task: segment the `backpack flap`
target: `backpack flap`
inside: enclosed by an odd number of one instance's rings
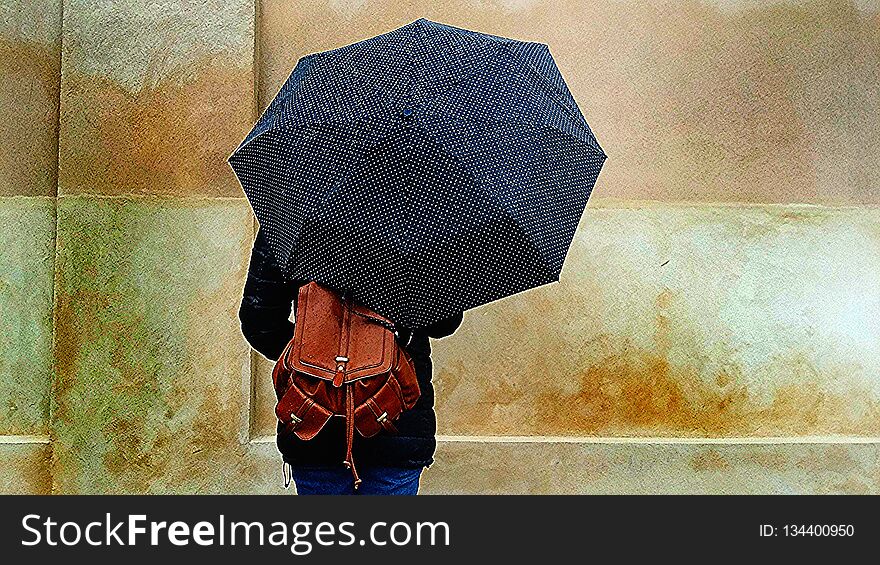
[[[286,426],[290,427],[299,438],[306,441],[312,439],[326,424],[332,416],[331,412],[317,403],[294,383],[290,383],[282,398],[277,402],[275,410],[278,420]]]
[[[384,428],[394,433],[397,433],[392,423],[401,413],[405,407],[403,403],[402,391],[396,377],[392,376],[374,395],[367,399],[354,410],[354,426],[363,437],[372,437]]]
[[[349,341],[347,345],[346,382],[388,373],[392,368],[395,350],[394,333],[369,318],[383,319],[373,312],[358,305],[353,305],[352,309],[356,312],[368,315],[370,318],[355,314],[349,316]]]
[[[336,293],[314,282],[310,282],[299,289],[293,345],[286,353],[284,362],[288,369],[303,373],[325,380],[333,380],[342,357],[346,382],[387,373],[391,370],[395,345],[393,333],[381,325],[362,316],[345,311],[349,308]],[[361,313],[369,313],[370,317],[383,319],[372,312],[358,305],[352,305],[353,309]]]

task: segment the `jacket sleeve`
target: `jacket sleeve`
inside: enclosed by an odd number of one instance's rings
[[[296,293],[301,282],[287,280],[272,254],[265,237],[260,229],[257,235],[253,248],[239,313],[242,334],[254,349],[269,359],[276,361],[294,334],[294,325],[289,319],[295,304]]]

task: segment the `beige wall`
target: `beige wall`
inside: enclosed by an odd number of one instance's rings
[[[845,204],[880,204],[880,76],[880,2],[837,0],[611,0],[383,1],[267,0],[262,2],[259,35],[261,72],[260,103],[266,105],[298,56],[365,38],[422,17],[490,33],[548,43],[562,73],[609,157],[594,196],[671,201]]]
[[[0,258],[0,474],[0,492],[279,492],[267,361],[249,352],[238,331],[236,313],[253,231],[249,207],[225,160],[300,56],[383,32],[422,16],[486,32],[546,42],[609,157],[576,237],[560,282],[468,313],[459,334],[434,344],[441,448],[423,483],[425,492],[880,492],[880,173],[880,3],[872,0],[705,1],[609,0],[557,2],[535,0],[422,2],[241,0],[143,3],[119,0],[99,6],[84,0],[8,2],[0,10],[0,106],[7,118],[0,126],[0,239],[7,250]]]

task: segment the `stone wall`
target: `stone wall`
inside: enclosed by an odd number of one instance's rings
[[[560,282],[469,312],[456,336],[434,343],[441,440],[436,462],[423,479],[425,492],[805,492],[880,492],[880,69],[880,2],[873,0],[567,0],[426,1],[354,0],[241,0],[174,2],[4,1],[0,21],[0,140],[0,315],[0,492],[279,492],[268,362],[249,351],[238,330],[236,312],[255,226],[247,202],[225,160],[302,55],[362,39],[423,17],[482,31],[547,43],[609,157],[575,239]]]

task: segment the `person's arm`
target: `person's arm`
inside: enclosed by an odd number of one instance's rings
[[[432,338],[442,338],[451,335],[462,324],[463,314],[459,313],[451,317],[435,322],[417,331],[423,332]],[[408,345],[413,332],[408,328],[398,325],[398,342],[402,345]]]
[[[239,313],[243,335],[254,349],[269,359],[276,361],[294,334],[294,325],[289,319],[300,283],[295,281],[286,280],[271,251],[261,229],[257,235],[253,248]]]
[[[440,338],[448,336],[455,332],[461,324],[463,319],[463,313],[458,313],[458,314],[436,322],[430,325],[425,328],[426,333],[432,338]]]

